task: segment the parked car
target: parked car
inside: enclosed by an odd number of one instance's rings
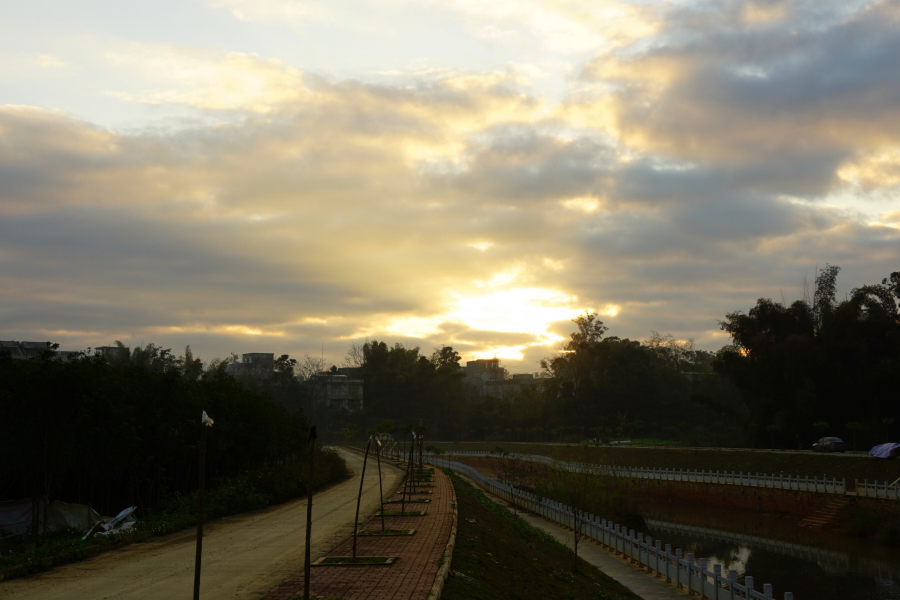
[[[845,452],[845,445],[843,441],[836,437],[823,437],[811,446],[814,452]]]

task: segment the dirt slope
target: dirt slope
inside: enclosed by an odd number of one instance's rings
[[[193,587],[193,571],[196,536],[194,530],[123,548],[89,560],[60,567],[36,576],[0,583],[0,599],[73,600],[190,598]],[[206,526],[204,537],[201,594],[204,599],[257,599],[303,567],[306,511],[306,500],[301,500],[242,515],[226,518]],[[312,551],[323,553],[351,534],[363,457],[352,453],[343,453],[355,476],[318,494],[313,501],[313,520]],[[371,460],[367,470],[360,518],[374,514],[378,507],[378,484],[377,473]],[[383,463],[385,493],[392,491],[399,483],[401,470]]]

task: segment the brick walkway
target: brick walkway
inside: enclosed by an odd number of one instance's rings
[[[354,567],[348,566],[312,567],[310,593],[313,598],[336,597],[348,600],[424,600],[431,590],[439,569],[439,560],[449,540],[453,521],[451,503],[455,504],[455,494],[448,477],[435,468],[433,493],[418,495],[413,498],[430,498],[432,502],[408,504],[406,510],[425,510],[427,515],[420,517],[384,517],[387,529],[416,529],[414,536],[372,537],[357,537],[357,556],[395,556],[401,559],[389,566]],[[304,577],[302,572],[266,596],[266,600],[292,600],[303,597]],[[350,556],[352,552],[352,537],[332,550],[325,556]],[[377,516],[359,528],[377,530],[381,528],[381,518]],[[386,505],[386,510],[400,510],[400,504]]]

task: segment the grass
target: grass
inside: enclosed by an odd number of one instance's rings
[[[885,545],[896,547],[900,547],[900,519],[895,515],[888,514],[883,510],[879,512],[868,506],[852,506],[849,517],[844,524],[843,528],[845,532],[858,537],[872,538]]]
[[[804,453],[800,454],[738,450],[654,448],[612,447],[591,447],[587,448],[588,455],[596,456],[596,461],[611,462],[620,466],[722,471],[772,473],[797,476],[846,478],[849,489],[853,489],[853,480],[892,481],[900,477],[900,460],[848,457],[839,455]],[[499,446],[509,451],[559,457],[564,460],[575,459],[584,455],[585,450],[578,443],[569,446],[538,444],[467,443],[463,444],[441,443],[440,447],[445,450],[471,450],[490,451]]]
[[[25,574],[35,573],[45,569],[44,561],[51,558],[56,565],[85,559],[85,550],[91,546],[108,542],[123,540],[129,533],[118,533],[107,536],[98,536],[89,540],[81,541],[84,532],[73,529],[66,529],[41,538],[36,536],[26,538],[26,543],[35,543],[36,547],[31,553],[11,551],[0,557],[0,569],[21,565],[26,565]]]
[[[639,600],[639,597],[612,578],[579,558],[577,574],[572,572],[572,552],[548,534],[532,526],[452,472],[448,471],[456,491],[459,517],[457,538],[451,568],[466,577],[449,577],[444,587],[442,598],[448,600],[519,600],[527,593],[527,597],[566,600]]]
[[[222,480],[205,494],[204,503],[205,520],[209,521],[217,518],[255,510],[304,496],[308,491],[307,482],[308,464],[303,461],[267,469],[255,469],[235,477]],[[155,535],[161,535],[196,526],[198,502],[197,492],[189,494],[174,494],[154,508],[139,516],[135,530],[152,530]],[[317,489],[344,478],[349,475],[346,463],[335,450],[323,449],[317,452],[313,488]]]

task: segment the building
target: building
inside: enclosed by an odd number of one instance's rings
[[[530,388],[536,390],[540,388],[548,376],[543,373],[529,373],[509,375],[507,369],[502,366],[498,358],[468,361],[465,368],[460,369],[465,372],[464,382],[468,388],[471,396],[476,401],[482,401],[488,398],[497,399],[512,399],[525,389]]]
[[[269,379],[274,371],[274,353],[245,353],[241,355],[241,361],[230,363],[226,368],[226,372],[237,378],[246,377],[251,377],[259,379]]]
[[[499,380],[491,380],[486,382],[484,388],[484,392],[486,396],[494,398],[511,400],[517,396],[523,391],[529,389],[538,391],[547,378],[545,374],[541,373],[527,373],[523,374],[513,374],[510,378]]]
[[[500,364],[500,359],[496,358],[490,359],[479,359],[472,361],[467,361],[466,366],[466,378],[472,380],[488,381],[506,378],[506,371]]]
[[[309,378],[306,382],[310,396],[317,405],[323,405],[337,409],[342,409],[352,412],[358,411],[363,409],[364,380],[359,378],[352,378],[340,373],[326,372],[321,372]]]
[[[94,349],[98,352],[111,364],[121,364],[129,361],[131,354],[130,347],[117,345],[115,346],[101,346]]]
[[[48,342],[34,342],[0,341],[0,353],[9,353],[13,359],[25,359],[38,357],[44,350],[48,349]],[[79,351],[64,351],[56,350],[54,353],[54,359],[67,361],[81,354]]]
[[[14,341],[0,341],[0,352],[9,354],[14,359],[22,359],[27,358],[24,353],[18,342]]]

